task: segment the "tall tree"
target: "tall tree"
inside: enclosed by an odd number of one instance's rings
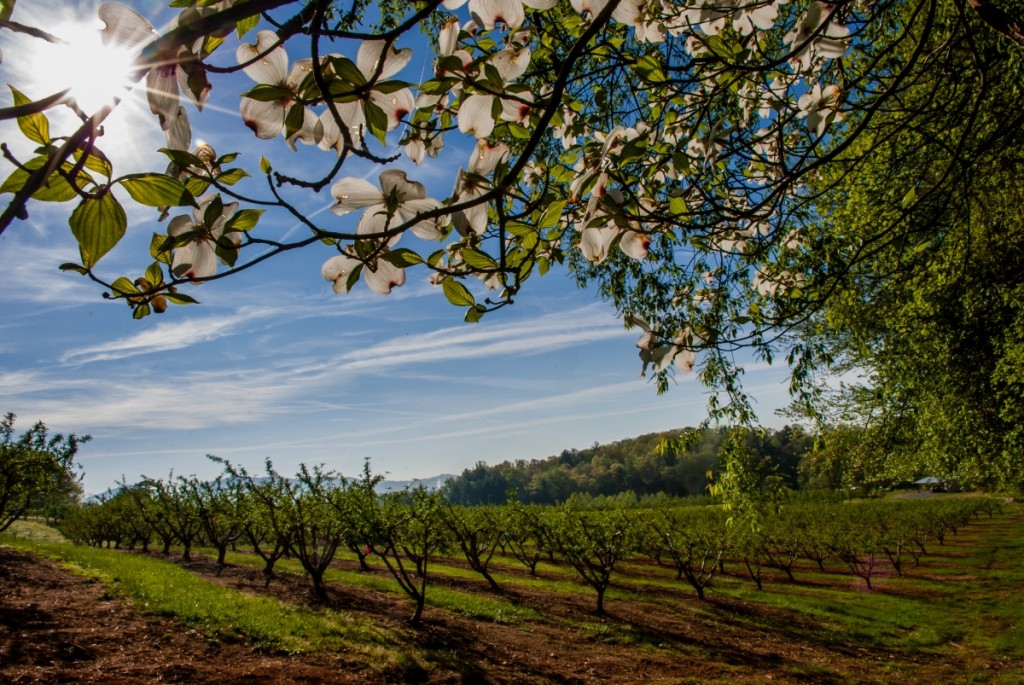
[[[843,272],[836,293],[802,331],[798,344],[812,359],[831,360],[838,371],[858,373],[861,380],[818,405],[828,420],[860,426],[858,449],[873,466],[866,479],[908,479],[927,474],[954,477],[966,485],[1020,489],[1024,483],[1024,466],[1020,458],[1024,380],[1024,204],[1019,179],[1024,167],[1024,117],[1019,105],[1024,68],[1018,50],[997,37],[966,24],[961,30],[923,44],[935,67],[903,85],[901,95],[902,109],[877,113],[868,134],[850,146],[818,180],[817,215],[806,224],[814,230],[808,257]],[[955,23],[957,7],[948,7],[938,19]]]
[[[0,421],[0,532],[7,529],[14,521],[35,507],[81,491],[77,486],[80,477],[74,459],[80,444],[89,440],[91,436],[83,436],[56,434],[50,435],[44,423],[38,422],[19,436],[15,435],[15,414],[7,413]]]

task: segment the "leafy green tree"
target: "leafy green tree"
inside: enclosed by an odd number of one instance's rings
[[[81,491],[77,484],[80,477],[74,460],[80,444],[88,441],[90,436],[49,434],[45,424],[38,422],[20,435],[15,435],[15,414],[7,413],[0,421],[0,532],[7,529],[14,521],[34,508],[48,503],[66,499]]]
[[[705,600],[705,589],[710,586],[729,547],[730,527],[727,523],[725,512],[707,507],[682,508],[676,507],[651,511],[647,519],[648,529],[647,538],[651,551],[670,559],[675,567],[677,580],[686,579],[696,592],[700,600]]]
[[[822,390],[814,405],[828,425],[820,474],[848,485],[912,480],[923,475],[943,476],[968,486],[1019,490],[1024,480],[1020,457],[1021,395],[1024,391],[1022,291],[1024,216],[1019,177],[1024,167],[1020,86],[1023,70],[1020,47],[963,19],[957,6],[940,3],[933,9],[942,29],[919,34],[892,53],[894,59],[907,60],[924,53],[930,66],[906,79],[900,89],[901,107],[881,110],[862,120],[865,134],[850,143],[813,183],[816,211],[803,222],[809,246],[800,263],[825,265],[840,277],[825,306],[802,327],[798,342],[808,369],[827,367],[860,379],[832,396]],[[946,74],[959,74],[953,85]]]
[[[227,549],[243,536],[244,528],[243,501],[238,498],[237,491],[230,487],[221,475],[211,481],[201,481],[194,476],[183,483],[196,506],[205,542],[217,549],[217,564],[222,569],[225,565]]]
[[[135,515],[142,519],[146,527],[159,538],[164,556],[169,556],[171,547],[177,538],[175,530],[176,526],[169,512],[163,505],[159,497],[147,480],[131,486],[121,483],[121,491],[125,493],[130,497],[135,509]]]
[[[332,501],[338,489],[343,487],[341,476],[317,466],[311,468],[301,464],[295,480],[285,478],[276,472],[267,460],[267,475],[285,495],[283,501],[284,507],[280,514],[281,518],[290,529],[289,544],[290,551],[300,563],[312,582],[313,593],[318,601],[325,602],[327,598],[324,576],[340,547],[352,532],[346,524],[338,517]]]
[[[236,467],[226,460],[209,454],[211,460],[223,466],[234,497],[243,532],[252,549],[264,562],[263,575],[267,586],[274,576],[274,568],[278,560],[288,553],[295,528],[286,518],[290,500],[286,480],[272,477],[255,479],[243,467]]]
[[[429,575],[429,563],[432,556],[444,550],[450,538],[441,517],[442,501],[439,495],[420,487],[399,492],[366,495],[360,501],[361,532],[375,556],[380,559],[403,591],[416,604],[409,623],[420,624],[424,608]]]
[[[154,527],[164,531],[161,535],[164,541],[164,553],[169,555],[170,541],[175,540],[182,545],[182,560],[188,562],[192,560],[191,553],[193,546],[203,531],[203,526],[199,500],[188,479],[182,476],[174,477],[172,473],[166,481],[157,479],[146,479],[136,487],[147,494],[139,494],[140,509]]]
[[[605,613],[604,598],[611,581],[611,577],[618,562],[636,551],[638,544],[638,532],[634,518],[624,511],[581,511],[569,505],[562,505],[555,509],[552,514],[544,519],[548,534],[557,551],[597,594],[596,610],[600,615]]]
[[[492,590],[499,593],[502,589],[489,571],[490,563],[499,547],[508,534],[507,516],[503,507],[478,507],[468,508],[447,503],[441,512],[442,521],[463,553],[470,567],[484,578]]]

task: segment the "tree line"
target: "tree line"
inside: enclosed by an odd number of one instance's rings
[[[677,497],[702,496],[708,493],[709,475],[721,469],[721,454],[729,429],[714,429],[673,431],[649,434],[583,449],[568,449],[546,459],[507,461],[492,465],[480,461],[446,483],[444,492],[451,501],[468,505],[503,502],[510,494],[523,503],[552,504],[580,495],[607,497],[629,492],[639,497],[661,494]],[[781,429],[744,431],[744,442],[753,452],[760,468],[777,476],[785,487],[796,488],[801,484],[801,460],[813,446],[813,437],[798,426],[788,426]]]

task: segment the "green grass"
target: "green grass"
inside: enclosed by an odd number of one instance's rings
[[[491,597],[459,591],[428,583],[426,594],[426,605],[445,609],[474,619],[503,624],[514,624],[541,619],[541,615],[534,610],[497,597]],[[326,582],[367,589],[399,596],[404,596],[394,579],[384,571],[373,573],[343,570],[331,567],[323,576]],[[226,559],[229,563],[263,568],[263,563],[259,557],[244,553],[229,553]],[[280,559],[276,565],[274,571],[300,575],[305,572],[296,560]],[[429,570],[430,575],[444,575],[445,571],[437,572],[438,566],[432,564]]]
[[[106,584],[111,595],[129,597],[143,614],[173,617],[200,632],[209,639],[231,641],[244,640],[269,651],[290,653],[319,652],[345,653],[382,671],[402,671],[418,668],[416,656],[408,651],[408,636],[399,630],[386,628],[373,621],[359,620],[346,613],[289,605],[271,598],[246,594],[205,580],[176,565],[144,555],[123,553],[39,539],[40,535],[28,536],[24,528],[0,536],[0,543],[47,556],[75,573],[96,579]]]

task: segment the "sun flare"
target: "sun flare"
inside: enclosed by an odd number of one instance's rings
[[[131,73],[131,64],[138,52],[113,44],[104,44],[96,24],[76,23],[59,27],[53,32],[65,42],[41,47],[33,62],[37,70],[37,81],[43,90],[55,92],[70,88],[71,94],[84,112],[90,114],[124,96],[127,89],[132,86]]]

